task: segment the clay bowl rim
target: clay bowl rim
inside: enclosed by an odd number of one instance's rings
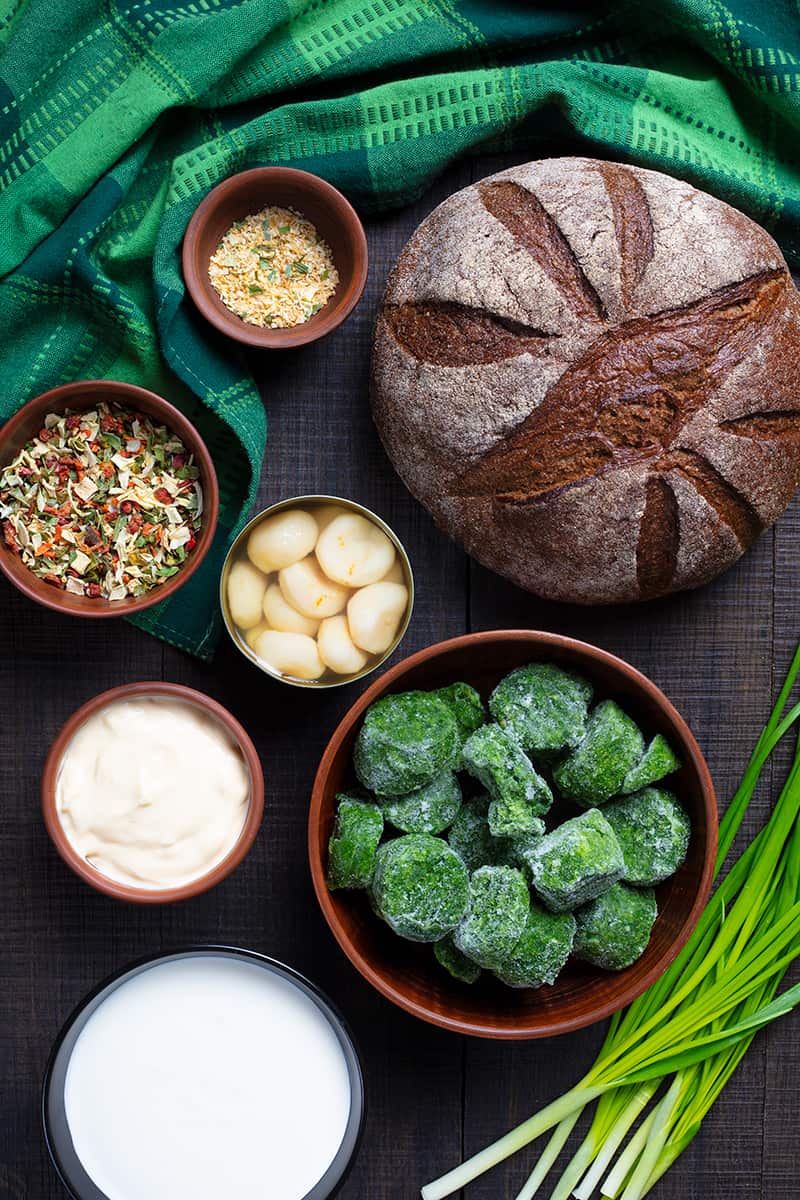
[[[80,879],[97,891],[116,899],[142,904],[171,903],[195,897],[217,885],[237,868],[249,852],[260,829],[265,804],[263,771],[258,753],[249,735],[241,724],[223,705],[198,690],[180,684],[145,680],[114,687],[91,698],[73,712],[60,729],[50,746],[43,769],[41,783],[41,804],[45,826],[58,854]],[[205,874],[175,888],[138,888],[110,878],[94,868],[73,848],[59,819],[56,800],[56,789],[59,767],[66,748],[77,731],[91,715],[110,704],[137,696],[174,699],[194,705],[218,720],[236,743],[243,757],[250,776],[250,797],[247,816],[237,839],[226,856]]]
[[[193,455],[200,470],[200,481],[203,491],[203,508],[202,521],[195,548],[175,576],[140,597],[117,601],[75,596],[44,583],[0,540],[0,571],[23,595],[46,608],[75,617],[94,619],[126,617],[143,611],[167,599],[188,581],[202,563],[213,543],[219,512],[219,486],[212,456],[198,430],[180,410],[162,397],[147,389],[121,381],[100,379],[77,381],[55,387],[27,401],[0,429],[0,466],[5,465],[37,429],[33,416],[43,419],[49,412],[65,410],[80,397],[105,397],[121,406],[152,416],[157,413],[158,419],[177,435]]]
[[[312,343],[330,333],[344,322],[361,299],[368,275],[369,259],[366,235],[360,218],[351,204],[337,188],[316,174],[295,168],[275,166],[253,167],[228,177],[209,192],[197,207],[188,224],[182,245],[182,271],[187,290],[200,314],[220,332],[240,343],[256,349],[288,349]],[[322,309],[305,323],[283,329],[262,328],[244,322],[226,307],[216,293],[208,276],[208,264],[200,250],[203,233],[220,212],[227,211],[227,225],[251,212],[253,205],[239,206],[236,200],[253,186],[262,193],[260,208],[270,203],[270,194],[288,188],[310,195],[329,211],[337,229],[338,238],[329,238],[328,242],[350,245],[354,266],[346,280],[340,279],[338,291]],[[331,244],[335,257],[337,247]]]
[[[685,720],[657,685],[626,661],[598,647],[567,636],[541,631],[517,629],[485,631],[466,634],[428,646],[391,667],[365,690],[343,717],[324,750],[313,785],[308,828],[308,848],[313,887],[327,924],[352,965],[383,996],[415,1017],[456,1033],[496,1040],[526,1040],[568,1033],[595,1024],[623,1008],[645,992],[671,965],[690,937],[711,894],[717,850],[718,817],[714,785],[702,751]],[[620,988],[619,992],[574,1016],[560,1020],[544,1011],[540,1019],[521,1014],[519,1026],[511,1021],[500,1026],[460,1018],[425,1006],[394,986],[353,943],[338,914],[336,902],[326,886],[322,829],[322,810],[330,768],[341,747],[370,704],[391,690],[392,686],[414,668],[456,648],[488,646],[499,641],[524,641],[537,646],[565,648],[588,661],[618,672],[658,708],[674,731],[695,773],[707,827],[705,855],[689,912],[666,950],[640,979]]]
[[[366,678],[380,668],[396,651],[406,635],[413,613],[415,598],[415,583],[410,558],[404,544],[391,526],[371,509],[349,498],[327,494],[304,494],[274,502],[253,516],[235,538],[226,555],[220,575],[219,590],[219,602],[225,629],[235,647],[248,661],[268,677],[288,686],[313,690],[323,690],[343,687]],[[364,516],[378,526],[394,544],[401,563],[408,594],[406,611],[391,645],[370,664],[354,675],[323,680],[305,680],[281,675],[258,657],[239,633],[230,613],[227,597],[227,583],[230,572],[251,532],[265,518],[294,507],[331,504],[337,505]]]

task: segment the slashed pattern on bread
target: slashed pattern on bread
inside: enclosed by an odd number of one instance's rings
[[[732,564],[786,506],[800,477],[800,302],[783,258],[769,234],[737,210],[681,181],[652,171],[584,159],[554,159],[505,171],[451,196],[421,224],[395,266],[378,320],[373,365],[373,410],[384,444],[400,474],[441,525],[480,561],[540,595],[586,603],[643,599],[704,583]]]

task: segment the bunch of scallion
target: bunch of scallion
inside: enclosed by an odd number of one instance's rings
[[[776,997],[777,988],[793,959],[800,954],[800,741],[783,789],[767,824],[737,858],[729,853],[768,757],[800,716],[800,703],[784,712],[800,668],[799,646],[772,715],[758,741],[744,775],[720,825],[716,874],[729,867],[684,949],[660,979],[625,1011],[615,1015],[595,1064],[575,1087],[456,1169],[422,1188],[423,1200],[441,1200],[547,1132],[553,1130],[517,1200],[533,1200],[585,1108],[595,1105],[592,1123],[551,1194],[550,1200],[588,1200],[595,1196],[641,1200],[699,1132],[702,1121],[760,1028],[800,1004],[800,983]]]

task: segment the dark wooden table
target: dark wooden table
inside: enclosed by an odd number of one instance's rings
[[[362,1150],[341,1200],[398,1200],[417,1196],[419,1188],[575,1082],[601,1042],[603,1026],[557,1039],[515,1044],[466,1040],[416,1021],[380,998],[347,963],[322,920],[312,892],[305,850],[307,800],[321,750],[359,686],[317,695],[273,684],[224,642],[213,665],[203,665],[125,624],[61,619],[24,600],[2,580],[0,599],[2,642],[0,768],[0,1049],[0,1198],[55,1200],[63,1194],[47,1161],[39,1126],[39,1083],[52,1039],[71,1008],[96,981],[137,956],[191,942],[220,941],[250,947],[285,960],[316,980],[347,1013],[363,1053],[370,1109]],[[345,327],[317,346],[256,361],[267,405],[271,429],[259,504],[302,492],[329,492],[352,497],[376,510],[395,528],[409,550],[418,584],[416,607],[402,654],[465,631],[502,627],[546,628],[588,639],[624,657],[649,674],[686,716],[708,758],[722,808],[736,784],[800,633],[795,587],[800,508],[797,503],[734,570],[701,591],[634,608],[588,610],[542,603],[476,566],[438,532],[395,475],[373,430],[367,402],[370,334],[387,273],[417,221],[450,192],[513,161],[485,158],[453,168],[415,208],[368,224],[372,268],[364,299]],[[48,744],[68,714],[96,692],[128,681],[163,678],[200,688],[228,706],[248,728],[262,756],[267,794],[264,827],[249,858],[227,882],[192,902],[155,908],[124,905],[90,892],[55,855],[40,819],[37,784]],[[797,1109],[800,1050],[797,1019],[789,1017],[758,1038],[693,1144],[652,1193],[659,1200],[796,1200],[800,1195]],[[529,1149],[468,1189],[469,1200],[513,1198],[534,1159]],[[755,829],[777,792],[777,769],[758,794],[747,829]]]

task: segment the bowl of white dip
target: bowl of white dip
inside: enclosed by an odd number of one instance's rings
[[[51,746],[42,775],[42,806],[46,826],[60,856],[87,883],[112,897],[139,903],[163,903],[189,898],[214,886],[238,866],[253,844],[263,816],[264,788],[260,759],[246,731],[222,705],[194,689],[157,680],[121,686],[94,697],[70,717]]]
[[[314,985],[289,967],[247,949],[210,945],[191,947],[137,961],[98,985],[68,1018],[53,1047],[43,1083],[42,1114],[45,1141],[55,1169],[72,1200],[219,1200],[223,1197],[269,1196],[269,1200],[327,1200],[338,1190],[355,1156],[364,1120],[364,1084],[357,1052],[342,1017]]]

